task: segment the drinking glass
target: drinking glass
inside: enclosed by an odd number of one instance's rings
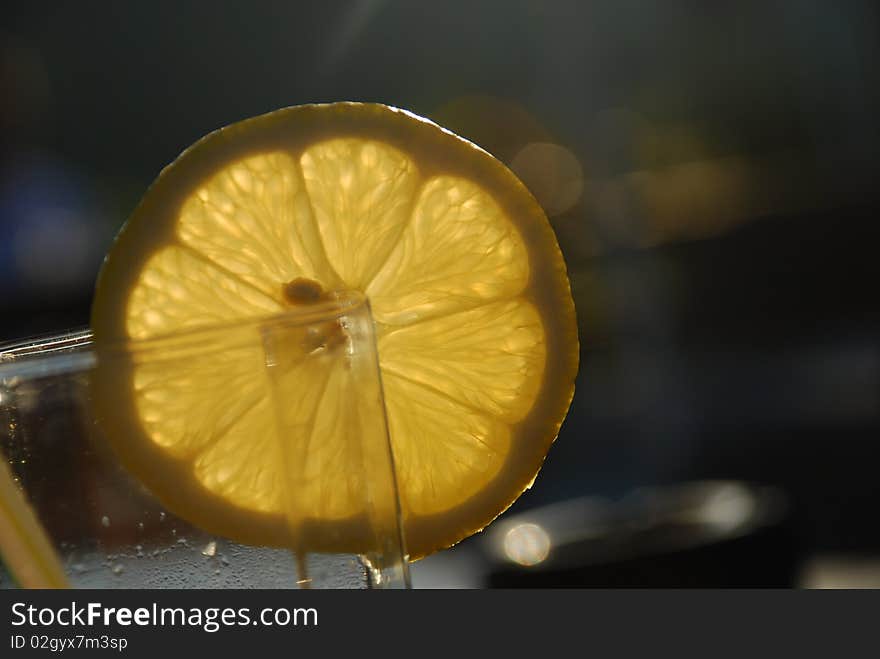
[[[88,330],[0,346],[0,448],[7,464],[1,464],[0,519],[0,548],[7,570],[0,569],[0,587],[15,586],[37,562],[58,566],[69,586],[90,588],[409,587],[408,569],[372,321],[367,300],[358,293],[340,293],[325,301],[261,319],[186,330],[159,338],[107,345],[95,341]],[[149,424],[164,403],[161,399],[137,412],[132,391],[140,380],[158,375],[167,379],[168,418],[187,429],[188,415],[173,398],[205,404],[189,416],[200,422],[213,401],[218,424],[225,413],[224,400],[234,400],[243,379],[260,378],[266,395],[254,402],[280,441],[279,460],[285,475],[283,492],[285,540],[254,546],[241,544],[184,518],[200,516],[175,514],[162,500],[186,500],[188,479],[180,478],[181,492],[175,493],[174,473],[160,485],[142,482],[124,466],[123,453],[113,448],[132,434],[151,432]],[[329,524],[314,515],[315,491],[333,493],[344,487],[349,507]],[[200,391],[206,377],[188,377],[212,369],[217,378],[227,377],[216,365],[236,357],[237,377],[223,383],[223,400],[204,400],[217,392]],[[343,444],[343,458],[326,457],[316,465],[315,446],[325,438]],[[251,514],[220,503],[209,519],[238,516],[239,528]],[[335,427],[337,416],[348,420],[344,428]],[[265,453],[241,458],[267,460]],[[332,397],[321,395],[332,385]],[[349,544],[340,549],[340,536]]]

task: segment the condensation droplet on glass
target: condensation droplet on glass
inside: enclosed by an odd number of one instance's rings
[[[113,566],[112,571],[115,575],[120,575],[124,571],[124,567],[118,564]]]
[[[138,530],[141,532],[143,532],[145,527],[144,526],[143,522],[139,522],[137,526]]]
[[[211,557],[215,556],[216,552],[216,541],[212,540],[208,542],[201,552],[204,556]]]
[[[159,515],[159,521],[163,523],[166,517],[166,516],[165,512],[160,512]]]
[[[101,521],[102,526],[106,528],[110,526],[111,522],[109,517],[105,515],[106,516],[102,516]]]

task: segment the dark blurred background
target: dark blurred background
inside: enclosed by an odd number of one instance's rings
[[[348,2],[6,3],[0,16],[0,341],[86,325],[95,275],[116,231],[160,169],[197,138],[217,127],[290,104],[339,100],[378,100],[423,114],[485,147],[518,173],[547,210],[568,263],[579,319],[583,363],[572,410],[538,480],[506,516],[506,535],[493,541],[488,532],[414,566],[415,585],[880,585],[880,333],[877,156],[880,145],[880,12],[875,3],[796,0],[760,3],[708,3],[691,0],[432,2],[364,0]],[[695,503],[676,484],[708,480],[726,483]],[[709,518],[717,532],[696,529]]]

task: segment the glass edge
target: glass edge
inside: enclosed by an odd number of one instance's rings
[[[6,364],[20,364],[26,360],[59,356],[73,352],[88,350],[101,354],[113,354],[150,352],[172,344],[178,347],[182,345],[199,345],[210,338],[223,336],[229,333],[261,328],[269,325],[286,326],[301,326],[334,319],[362,308],[368,308],[368,300],[362,292],[345,290],[332,292],[332,299],[313,304],[282,309],[277,312],[224,323],[215,323],[144,339],[131,339],[116,341],[96,339],[90,328],[82,328],[51,334],[47,334],[0,343],[0,371]]]

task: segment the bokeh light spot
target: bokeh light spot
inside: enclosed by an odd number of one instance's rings
[[[551,143],[530,143],[518,152],[510,164],[511,168],[533,193],[549,216],[559,215],[572,208],[581,198],[584,186],[583,170],[577,157],[568,149],[560,145]]]
[[[533,566],[542,562],[548,557],[551,547],[551,540],[546,531],[540,525],[529,523],[522,523],[509,530],[504,539],[504,550],[507,557],[512,561],[523,566]]]

